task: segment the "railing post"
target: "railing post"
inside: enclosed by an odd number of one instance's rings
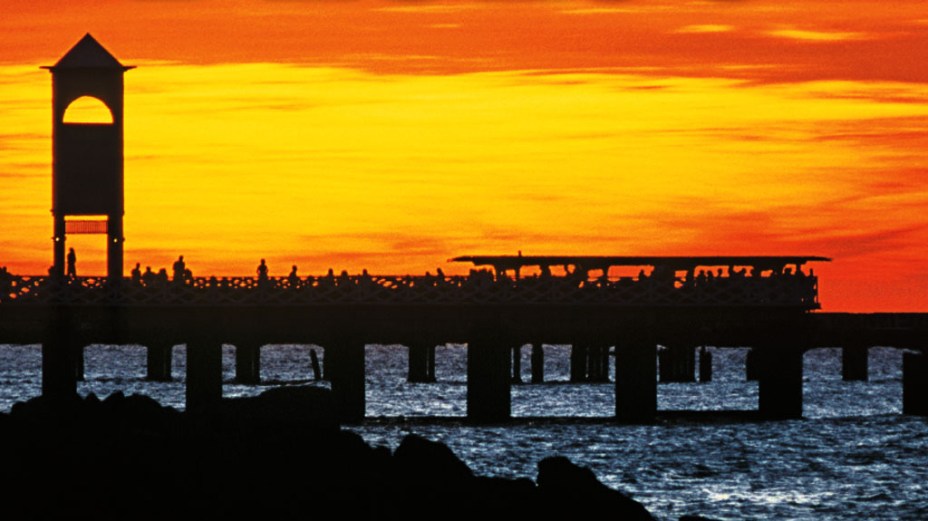
[[[521,374],[522,370],[521,362],[522,354],[522,345],[517,345],[512,347],[512,383],[517,384],[521,384],[522,382]]]
[[[236,381],[243,384],[256,384],[260,383],[260,356],[261,346],[253,343],[240,343],[235,345],[235,359]]]

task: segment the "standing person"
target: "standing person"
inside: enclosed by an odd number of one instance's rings
[[[258,276],[259,283],[266,282],[268,279],[268,268],[266,264],[265,259],[261,259],[256,271]]]
[[[183,255],[178,256],[178,260],[173,263],[173,278],[174,282],[178,283],[182,283],[185,279],[185,263],[183,259]]]
[[[140,263],[136,263],[135,267],[131,271],[131,280],[135,283],[141,284],[142,279],[142,273],[140,267]]]
[[[66,275],[70,278],[76,277],[76,254],[73,247],[69,249],[66,260],[67,262],[67,270]]]

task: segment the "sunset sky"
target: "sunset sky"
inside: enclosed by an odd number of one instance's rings
[[[467,270],[445,260],[466,254],[582,255],[823,255],[834,262],[816,265],[823,308],[830,311],[928,311],[928,2],[827,0],[446,2],[263,0],[83,1],[5,0],[0,23],[0,264],[19,274],[43,274],[51,263],[51,81],[40,65],[52,65],[88,31],[127,66],[125,108],[126,264],[167,268],[182,253],[195,274],[253,274],[259,258],[266,258],[272,275],[286,275],[294,263],[303,275],[335,271],[420,274],[439,267],[449,274]],[[72,236],[80,274],[103,273],[105,246],[102,236]]]

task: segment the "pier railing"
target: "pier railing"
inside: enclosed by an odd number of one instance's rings
[[[182,305],[201,306],[366,304],[399,305],[491,305],[495,304],[702,307],[748,306],[818,309],[816,276],[720,277],[708,282],[696,283],[675,279],[663,281],[648,279],[623,278],[616,280],[578,280],[567,277],[494,278],[491,274],[481,274],[469,276],[379,276],[371,275],[263,278],[251,277],[194,277],[180,281],[123,279],[115,282],[103,277],[78,277],[59,279],[49,277],[7,275],[0,283],[0,305],[42,305],[53,304],[90,305]]]

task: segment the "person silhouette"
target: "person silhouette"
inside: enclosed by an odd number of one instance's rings
[[[69,277],[76,277],[76,254],[73,247],[69,249],[66,260],[67,264],[67,270],[66,275]]]
[[[142,275],[140,267],[140,263],[136,263],[135,267],[131,271],[131,280],[135,283],[141,283],[142,279]]]
[[[297,265],[293,265],[290,273],[288,276],[288,280],[291,287],[296,287],[299,283],[299,278],[297,274]]]
[[[184,281],[185,269],[186,268],[185,263],[183,259],[183,255],[178,256],[178,260],[173,263],[173,281],[179,283]]]
[[[257,271],[258,278],[259,282],[266,282],[268,279],[268,268],[265,259],[261,259],[256,271]]]
[[[146,286],[151,286],[154,282],[156,278],[156,274],[152,270],[151,266],[147,266],[145,271],[142,276],[142,280]]]

